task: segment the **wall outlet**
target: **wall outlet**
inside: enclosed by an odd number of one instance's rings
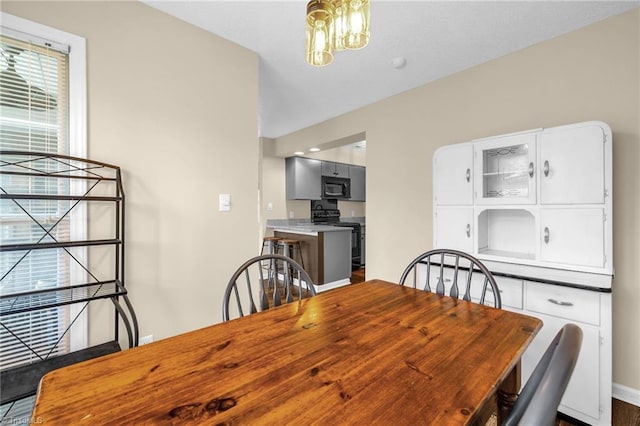
[[[153,342],[154,340],[153,335],[149,335],[141,337],[140,337],[138,345],[139,346],[145,345]]]
[[[291,219],[295,217],[294,211],[289,211],[289,218]]]

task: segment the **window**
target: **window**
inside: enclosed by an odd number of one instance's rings
[[[0,150],[32,151],[84,156],[86,152],[85,120],[86,114],[84,39],[69,34],[2,13],[0,40]],[[86,318],[82,307],[64,306],[53,308],[2,316],[0,326],[0,369],[5,369],[74,350],[86,346]],[[86,212],[81,208],[68,215],[71,205],[70,201],[34,200],[15,201],[3,198],[0,202],[0,236],[3,245],[30,242],[44,242],[53,238],[60,240],[81,239],[86,232]],[[0,252],[0,294],[4,295],[59,286],[79,279],[77,268],[62,249]],[[36,193],[46,195],[62,195],[71,193],[70,184],[39,177],[1,175],[0,193]],[[10,421],[15,422],[30,415],[34,398],[29,398],[0,408],[0,422]],[[0,160],[0,166],[12,161],[11,155],[4,154]],[[30,212],[34,220],[25,213]],[[77,256],[84,257],[80,251]]]

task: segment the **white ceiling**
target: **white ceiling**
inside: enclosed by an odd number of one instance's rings
[[[259,136],[275,138],[326,120],[382,99],[509,53],[574,30],[639,6],[640,1],[430,1],[371,0],[371,35],[369,45],[362,50],[337,52],[333,64],[318,68],[308,65],[304,58],[306,0],[288,1],[243,1],[143,0],[144,3],[254,51],[259,55]],[[392,59],[400,56],[406,58],[406,66],[400,69],[392,67]]]

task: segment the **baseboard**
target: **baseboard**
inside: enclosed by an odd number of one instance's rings
[[[640,408],[640,390],[632,388],[615,383],[613,383],[612,388],[612,394],[613,398],[617,399],[636,406]]]

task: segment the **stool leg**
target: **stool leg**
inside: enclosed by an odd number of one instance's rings
[[[292,282],[291,281],[291,269],[289,265],[285,263],[283,270],[283,275],[284,287],[285,295],[287,303],[293,302],[293,299],[291,289]],[[291,258],[292,254],[292,245],[286,243],[281,246],[283,250],[283,256]]]
[[[304,259],[302,249],[302,243],[299,241],[297,244],[300,261],[299,263],[303,270],[305,270]],[[301,274],[298,274],[298,283],[299,298],[300,300],[303,296],[303,285],[301,279]],[[309,285],[309,283],[305,283],[305,287]]]
[[[297,245],[298,252],[299,256],[300,262],[299,262],[303,269],[305,269],[304,263],[302,250],[301,247],[301,242],[298,242]]]

